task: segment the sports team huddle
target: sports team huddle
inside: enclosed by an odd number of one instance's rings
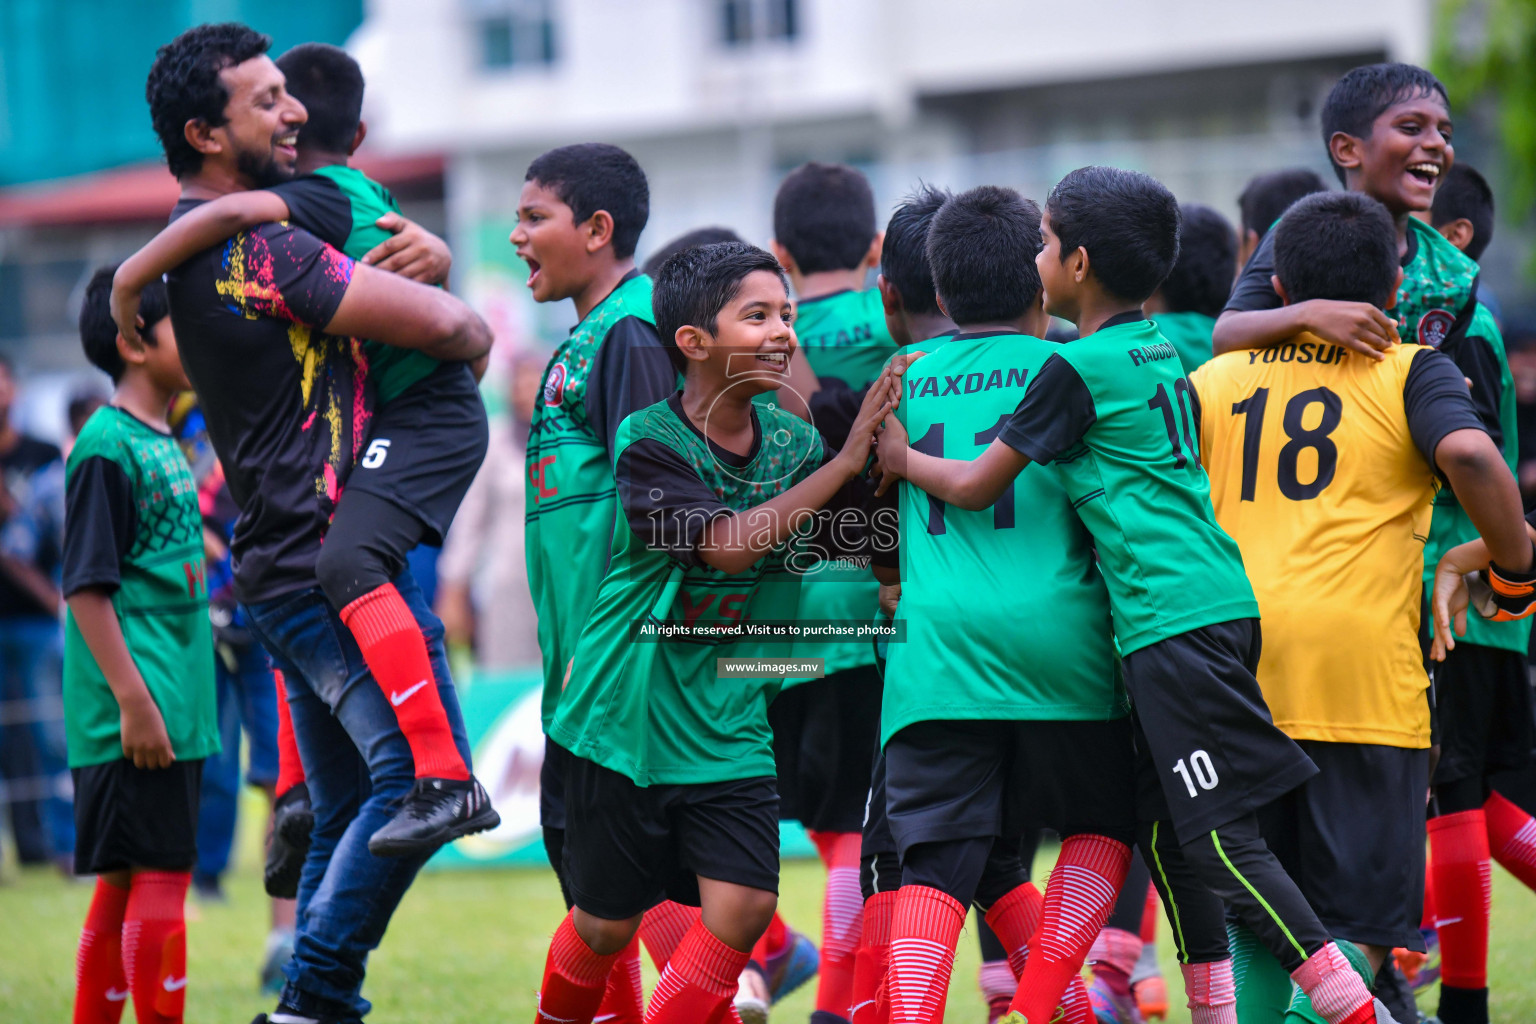
[[[974,906],[992,1021],[1132,1024],[1169,1010],[1152,943],[1162,916],[1195,1024],[1417,1022],[1410,983],[1439,974],[1442,1024],[1486,1024],[1490,857],[1536,888],[1536,741],[1526,663],[1536,566],[1516,480],[1513,381],[1475,263],[1493,230],[1493,197],[1477,171],[1454,164],[1446,90],[1421,67],[1380,63],[1347,72],[1321,109],[1322,137],[1342,190],[1303,170],[1260,175],[1243,194],[1241,232],[1140,172],[1093,165],[1068,172],[1039,204],[1010,188],[916,186],[880,230],[870,183],[851,166],[808,162],[782,180],[767,251],[719,227],[690,232],[636,265],[650,194],[637,161],[612,144],[562,145],[528,165],[511,240],[537,302],[573,301],[578,322],[548,362],[527,448],[526,554],[543,659],[542,837],[569,911],[550,940],[534,1021],[764,1024],[776,999],[815,978],[814,1024],[941,1022],[960,934]],[[452,254],[349,161],[364,138],[362,73],[341,49],[308,43],[271,60],[268,37],[239,24],[195,27],[160,49],[145,94],[181,198],[166,229],[125,263],[96,272],[80,316],[84,352],[117,386],[85,426],[67,464],[65,717],[77,794],[77,870],[99,876],[78,952],[75,1024],[117,1024],[129,992],[140,1024],[182,1020],[187,977],[184,917],[202,761],[219,747],[198,489],[165,421],[173,397],[192,389],[239,516],[231,543],[240,613],[280,674],[280,779],[265,874],[269,894],[298,898],[295,949],[271,1024],[360,1022],[366,962],[419,869],[442,843],[499,824],[473,765],[438,623],[405,565],[413,546],[441,541],[487,449],[479,386],[492,332],[447,286]],[[819,948],[777,913],[780,821],[802,823],[827,869]],[[1061,839],[1049,880],[1030,879],[1043,829]],[[646,1000],[642,945],[661,977]]]

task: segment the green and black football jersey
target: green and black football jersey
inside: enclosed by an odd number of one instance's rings
[[[375,224],[384,214],[402,212],[390,191],[359,170],[343,165],[329,165],[270,189],[289,204],[291,222],[311,232],[356,260],[393,235]],[[362,346],[367,360],[367,375],[373,382],[378,403],[385,404],[432,373],[439,361],[418,351],[365,341]]]
[[[202,521],[195,483],[181,450],[169,434],[155,430],[120,408],[107,406],[94,413],[80,433],[67,462],[63,592],[67,597],[89,587],[109,590],[127,648],[160,712],[177,760],[201,759],[219,751],[212,636],[205,581]],[[119,705],[70,613],[66,615],[63,688],[68,759],[72,768],[99,764],[122,758]]]
[[[1000,439],[1035,462],[1056,464],[1070,498],[1093,538],[1112,604],[1116,635],[1122,654],[1204,626],[1260,614],[1236,544],[1215,522],[1206,475],[1199,463],[1198,412],[1175,349],[1139,312],[1114,317],[1091,336],[1060,346],[1036,374],[1016,412],[1001,426]]]
[[[795,333],[808,362],[825,387],[862,391],[876,379],[897,348],[887,329],[878,289],[844,291],[798,302],[796,309]],[[878,585],[868,568],[830,561],[806,577],[800,613],[804,622],[871,622],[878,611]],[[795,656],[822,659],[827,674],[874,663],[874,648],[868,641],[796,644]],[[787,687],[806,680],[786,680]]]
[[[610,543],[614,535],[616,502],[610,453],[618,426],[632,411],[649,406],[676,390],[677,374],[656,336],[651,308],[651,279],[634,272],[588,314],[555,351],[545,372],[543,390],[535,406],[525,460],[528,488],[525,521],[526,565],[536,611],[545,682],[543,717],[546,729],[552,719],[566,670],[609,564]]]
[[[1517,470],[1519,433],[1514,384],[1501,332],[1488,309],[1479,302],[1467,329],[1442,342],[1441,351],[1449,355],[1463,374],[1472,381],[1471,397],[1491,436],[1498,441],[1512,473]],[[1427,599],[1432,589],[1436,565],[1447,549],[1477,538],[1479,533],[1449,487],[1442,487],[1437,493],[1424,555],[1424,580]],[[1529,650],[1531,618],[1507,622],[1495,622],[1478,615],[1467,615],[1466,643],[1520,652]]]
[[[775,775],[775,764],[766,709],[781,688],[779,680],[736,678],[717,672],[716,658],[784,654],[784,644],[745,636],[698,636],[699,627],[797,619],[801,582],[796,545],[784,543],[743,573],[731,576],[708,566],[696,551],[705,526],[714,517],[758,506],[809,476],[823,461],[823,442],[807,422],[776,407],[756,406],[754,445],[747,455],[737,455],[711,443],[684,413],[680,394],[629,416],[613,443],[619,494],[624,513],[614,528],[612,556],[577,643],[569,679],[548,735],[573,753],[625,775],[639,785],[709,783]],[[695,630],[686,637],[667,636],[671,624]]]
[[[1058,466],[1029,465],[992,507],[975,512],[946,506],[904,480],[900,486],[900,552],[902,591],[896,617],[905,622],[905,640],[889,644],[884,684],[882,743],[908,725],[925,720],[1101,720],[1123,716],[1128,710],[1113,643],[1109,594],[1094,562],[1093,539],[1077,515]],[[1060,345],[1012,332],[989,332],[921,342],[910,349],[929,352],[909,366],[898,412],[915,450],[942,457],[972,461],[990,445],[1024,394],[1031,378]]]

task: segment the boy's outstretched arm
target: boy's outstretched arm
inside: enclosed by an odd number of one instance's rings
[[[1226,310],[1218,318],[1212,333],[1213,353],[1218,355],[1237,350],[1264,347],[1287,339],[1303,331],[1362,353],[1373,359],[1384,359],[1382,352],[1398,341],[1396,325],[1383,311],[1369,303],[1316,299],[1270,309]]]
[[[884,474],[876,494],[883,494],[897,479],[905,478],[915,486],[947,504],[963,509],[981,510],[996,502],[1019,473],[1031,460],[1002,441],[995,439],[975,461],[952,460],[925,454],[911,448],[904,427],[893,417],[886,422],[879,432],[880,467]]]
[[[254,190],[229,194],[198,206],[163,229],[143,247],[121,264],[115,274],[111,299],[111,313],[124,339],[137,342],[137,318],[141,292],[149,284],[199,253],[259,224],[289,219],[290,211],[286,202],[273,191]]]
[[[702,561],[723,573],[738,574],[746,571],[831,500],[845,484],[864,471],[877,425],[894,406],[896,386],[888,375],[883,375],[868,389],[844,447],[833,458],[792,488],[756,506],[712,519],[701,534],[697,553]]]
[[[72,593],[67,600],[75,622],[92,656],[100,668],[120,708],[121,720],[121,741],[124,756],[140,769],[168,768],[175,757],[162,717],[127,647],[109,593],[101,588],[83,588]]]
[[[1519,489],[1501,454],[1489,435],[1479,429],[1461,429],[1447,434],[1435,449],[1435,462],[1450,484],[1458,501],[1468,514],[1486,546],[1491,562],[1505,569],[1523,573],[1532,570],[1533,553],[1532,542],[1527,532]]]

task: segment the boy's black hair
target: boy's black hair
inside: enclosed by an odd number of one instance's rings
[[[1290,303],[1319,299],[1368,302],[1384,308],[1391,295],[1400,266],[1394,221],[1384,205],[1364,193],[1331,191],[1306,197],[1294,204],[1275,228],[1274,252],[1276,273]]]
[[[636,161],[628,152],[614,145],[599,143],[582,143],[552,149],[537,157],[529,166],[525,178],[551,189],[572,211],[575,223],[580,225],[600,210],[606,210],[613,219],[612,247],[616,258],[623,260],[633,256],[639,237],[647,222],[649,213],[649,191],[646,176]]]
[[[743,241],[736,232],[728,228],[717,226],[708,226],[691,230],[671,240],[647,258],[642,267],[642,273],[654,277],[664,263],[674,255],[689,248],[724,242]]]
[[[933,284],[955,324],[966,325],[1015,320],[1026,313],[1042,287],[1034,259],[1041,249],[1040,214],[1038,206],[1012,189],[999,186],[981,186],[952,197],[933,215],[926,246]]]
[[[119,382],[126,366],[117,348],[118,328],[111,314],[110,300],[117,264],[97,268],[87,285],[79,316],[79,330],[85,355],[91,363],[108,374],[115,383]],[[155,343],[149,331],[169,314],[169,302],[165,283],[157,279],[145,287],[141,295],[139,315],[143,322],[140,334],[147,346]]]
[[[1454,220],[1464,218],[1472,223],[1474,234],[1465,250],[1466,256],[1478,261],[1492,239],[1495,220],[1495,203],[1492,191],[1483,175],[1470,165],[1455,163],[1436,189],[1431,209],[1431,222],[1437,229]]]
[[[1293,168],[1257,175],[1249,181],[1238,198],[1242,230],[1254,232],[1261,240],[1288,207],[1304,196],[1327,190],[1328,186],[1316,172],[1306,168]]]
[[[685,325],[700,328],[713,335],[717,330],[719,313],[738,294],[742,281],[754,271],[772,271],[788,287],[782,267],[771,253],[743,241],[717,243],[689,248],[673,255],[658,269],[653,288],[652,305],[657,332],[679,372],[685,372],[687,363],[676,343],[676,332]]]
[[[1332,161],[1331,140],[1333,135],[1340,132],[1363,140],[1369,137],[1376,119],[1391,106],[1408,99],[1438,94],[1449,108],[1448,94],[1443,84],[1428,70],[1412,64],[1389,62],[1361,66],[1351,69],[1333,86],[1325,100],[1321,113],[1322,138]],[[1334,162],[1334,170],[1340,182],[1345,183],[1345,170]]]
[[[365,84],[360,65],[342,48],[322,43],[305,43],[292,48],[277,59],[276,64],[287,79],[287,91],[302,102],[308,112],[308,121],[300,128],[299,145],[329,153],[347,153],[360,123]]]
[[[787,250],[801,274],[856,269],[865,258],[876,233],[874,198],[869,182],[861,172],[851,166],[812,161],[792,170],[781,183],[774,199],[773,226],[775,240]]]
[[[230,98],[220,79],[221,71],[266,53],[272,43],[270,37],[239,23],[204,24],[188,30],[158,50],[146,83],[146,97],[151,113],[153,127],[160,140],[170,172],[178,178],[200,171],[204,157],[184,138],[185,123],[198,118],[214,128],[227,123],[224,112]]]
[[[1231,292],[1236,272],[1237,238],[1233,228],[1221,214],[1206,205],[1189,203],[1180,205],[1179,256],[1161,286],[1163,298],[1170,312],[1196,312],[1213,318],[1219,316]]]
[[[1104,166],[1087,166],[1068,173],[1052,190],[1045,205],[1055,233],[1060,240],[1062,262],[1080,246],[1088,251],[1091,272],[1108,293],[1129,303],[1140,304],[1149,298],[1166,277],[1179,256],[1179,205],[1169,189],[1145,173]]]
[[[893,213],[887,225],[881,255],[881,275],[901,296],[904,307],[913,314],[936,314],[940,312],[935,295],[936,290],[928,253],[929,232],[936,214],[953,196],[946,190],[924,184],[903,200]]]

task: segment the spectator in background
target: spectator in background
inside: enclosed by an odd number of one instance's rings
[[[524,562],[524,514],[526,480],[523,463],[534,404],[541,388],[543,358],[524,352],[513,359],[510,376],[510,415],[492,423],[486,459],[465,497],[438,560],[438,586],[435,611],[442,620],[448,640],[454,644],[474,644],[477,665],[493,670],[541,664],[533,607]]]
[[[1238,267],[1237,256],[1238,240],[1230,223],[1214,209],[1200,204],[1188,203],[1180,205],[1179,253],[1166,279],[1144,304],[1145,314],[1153,319],[1165,339],[1174,345],[1186,375],[1212,357],[1212,332],[1230,292]]]
[[[96,410],[106,404],[108,397],[92,387],[74,392],[66,406],[69,434],[63,447],[63,455],[67,457],[75,439],[79,434],[85,423]]]
[[[71,875],[74,838],[71,780],[67,767],[62,710],[60,596],[57,588],[63,532],[64,471],[59,448],[18,431],[10,421],[18,392],[13,365],[0,356],[0,698],[7,713],[0,720],[0,764],[11,800],[12,829],[23,864],[52,860]]]
[[[1237,264],[1239,268],[1246,266],[1264,236],[1290,205],[1307,195],[1327,190],[1328,186],[1316,172],[1305,168],[1293,168],[1255,176],[1248,183],[1238,198],[1241,222],[1239,234]]]
[[[661,266],[672,256],[684,250],[700,246],[730,241],[742,241],[740,237],[733,229],[717,226],[710,226],[693,229],[669,241],[649,256],[641,268],[643,274],[654,277]]]

